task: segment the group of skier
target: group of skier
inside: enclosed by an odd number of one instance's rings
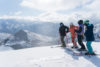
[[[60,25],[59,29],[60,37],[62,45],[60,46],[65,47],[66,47],[66,45],[64,39],[67,33],[70,32],[71,36],[71,38],[73,45],[71,48],[74,48],[78,50],[79,51],[86,51],[86,47],[87,47],[88,50],[87,51],[85,54],[86,55],[96,55],[93,50],[92,46],[91,45],[94,40],[93,28],[94,28],[93,24],[91,24],[90,25],[89,20],[84,20],[86,21],[80,20],[78,22],[78,26],[76,26],[72,23],[70,23],[70,27],[66,26],[61,22]],[[85,46],[83,42],[84,36],[86,39],[86,43],[87,41],[86,46],[85,48]],[[79,48],[76,41],[75,40],[77,37],[78,43],[79,44],[81,48]]]

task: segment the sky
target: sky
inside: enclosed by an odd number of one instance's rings
[[[76,21],[80,19],[89,19],[95,17],[99,18],[100,16],[99,17],[100,13],[100,0],[0,0],[0,18],[5,18],[3,19],[7,18],[5,19],[9,18],[8,19],[12,18],[19,19],[27,19],[35,21],[46,21],[59,22],[63,21],[64,22],[70,21],[71,22]]]

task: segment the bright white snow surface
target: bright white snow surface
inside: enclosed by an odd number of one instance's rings
[[[73,56],[71,52],[66,50],[67,49],[60,48],[62,47],[51,48],[51,46],[48,46],[44,47],[38,47],[26,49],[17,50],[3,51],[0,52],[0,67],[100,67],[100,58],[99,54],[98,56],[90,56],[92,57],[86,56]],[[92,45],[94,49],[95,52],[96,50],[96,53],[100,53],[100,42],[96,43],[92,43],[94,44]]]

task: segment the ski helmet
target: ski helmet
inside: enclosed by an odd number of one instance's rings
[[[89,24],[89,20],[85,20],[84,23],[85,24]]]
[[[83,24],[83,20],[79,20],[78,23],[79,24]]]

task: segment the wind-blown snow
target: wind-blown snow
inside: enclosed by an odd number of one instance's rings
[[[55,48],[51,48],[51,46],[48,46],[44,47],[40,47],[25,49],[20,50],[16,50],[8,51],[0,52],[0,67],[100,67],[100,58],[99,54],[98,56],[87,57],[89,56],[73,56],[71,52],[70,52],[65,49],[59,47]],[[99,44],[100,42],[96,43],[92,43],[94,44],[92,45],[94,49],[95,52],[96,50],[96,53],[100,53],[100,49],[99,45],[100,46]]]

